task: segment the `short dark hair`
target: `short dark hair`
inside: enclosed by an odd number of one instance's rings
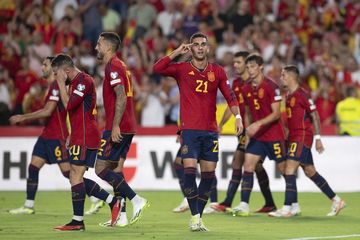
[[[250,62],[255,62],[260,66],[262,66],[264,64],[264,60],[263,59],[260,55],[256,54],[251,54],[246,58],[245,63],[248,64]]]
[[[297,66],[293,65],[288,65],[283,68],[286,72],[290,72],[294,74],[295,74],[296,78],[299,78],[300,74],[300,72]]]
[[[190,38],[190,43],[192,43],[195,38],[205,38],[207,43],[208,39],[208,37],[204,34],[200,32],[196,32],[198,33],[194,33]]]
[[[55,57],[53,56],[48,56],[44,59],[47,60],[51,61],[49,62],[51,63]]]
[[[355,87],[354,86],[350,86],[346,88],[345,91],[346,97],[357,97],[357,91]]]
[[[112,45],[113,52],[116,52],[120,46],[121,42],[120,38],[118,34],[114,32],[102,32],[100,35],[100,37],[102,37]]]
[[[69,55],[65,54],[59,54],[52,60],[51,65],[53,68],[57,67],[57,68],[61,67],[65,65],[72,67],[74,67],[75,66],[73,61],[71,57]]]
[[[240,52],[236,52],[234,55],[235,58],[240,57],[244,58],[245,60],[249,55],[250,53],[246,51],[238,51]]]

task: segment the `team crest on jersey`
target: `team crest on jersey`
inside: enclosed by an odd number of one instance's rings
[[[214,72],[210,71],[207,73],[207,77],[210,82],[216,81],[215,80],[215,76]]]
[[[190,75],[194,76],[195,75],[194,71],[191,71],[187,74]]]
[[[290,106],[293,107],[294,107],[296,102],[296,98],[294,97],[293,96],[290,100]]]
[[[81,91],[85,90],[85,85],[83,84],[78,84],[77,86],[77,90],[81,92]]]
[[[187,145],[183,145],[181,149],[181,153],[183,154],[187,154],[188,152],[188,146]]]
[[[260,88],[258,92],[258,95],[261,100],[264,96],[264,89],[262,88]]]
[[[118,77],[118,73],[116,72],[112,72],[111,71],[110,76],[112,79],[116,79]]]
[[[55,96],[59,95],[59,90],[53,89],[52,91],[52,95]]]

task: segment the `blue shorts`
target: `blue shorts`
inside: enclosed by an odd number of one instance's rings
[[[65,146],[65,141],[58,140],[46,139],[39,137],[33,149],[32,155],[37,156],[46,160],[46,163],[51,164],[57,164],[69,161],[69,157],[68,152]]]
[[[238,139],[238,144],[236,150],[238,151],[245,152],[245,150],[246,136],[247,135],[243,134],[239,136]]]
[[[181,147],[180,147],[177,152],[176,157],[177,158],[181,158]]]
[[[181,155],[182,159],[189,158],[193,158],[199,160],[203,160],[217,162],[218,160],[218,152],[219,148],[218,143],[218,133],[216,132],[200,130],[182,130],[181,135],[181,142],[182,140],[181,149]]]
[[[260,156],[261,156],[263,160],[267,156],[270,160],[274,160],[278,163],[283,161],[286,160],[286,146],[285,141],[277,141],[271,142],[259,141],[255,139],[251,138],[246,148],[245,152]]]
[[[313,165],[313,159],[311,151],[311,149],[306,147],[301,143],[297,142],[289,142],[287,152],[287,159],[292,160],[298,161],[303,165]]]
[[[130,147],[134,134],[122,134],[122,140],[118,143],[113,143],[111,140],[111,130],[107,130],[102,133],[104,134],[103,135],[101,141],[101,145],[99,149],[97,154],[99,159],[101,160],[118,161],[121,159],[120,158],[126,159],[127,154],[130,148]]]
[[[89,149],[83,146],[76,145],[72,145],[69,149],[70,157],[70,163],[76,165],[81,166],[85,166],[93,168],[95,164],[97,154],[97,150],[99,149]]]

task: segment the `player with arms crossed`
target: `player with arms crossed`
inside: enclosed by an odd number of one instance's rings
[[[210,194],[212,184],[215,177],[215,170],[218,159],[218,129],[216,121],[216,97],[218,88],[222,92],[232,112],[236,117],[236,131],[239,136],[243,129],[242,123],[237,100],[228,83],[226,74],[223,68],[217,64],[209,63],[207,57],[209,50],[208,40],[207,36],[201,33],[194,33],[190,39],[190,44],[182,44],[167,56],[162,58],[154,65],[153,69],[155,73],[174,77],[178,82],[180,93],[180,125],[182,142],[181,155],[184,167],[184,189],[189,205],[192,214],[189,227],[191,231],[208,231],[202,221],[202,214]],[[189,62],[171,63],[175,58],[189,51],[191,51],[192,58]],[[198,188],[195,179],[198,159],[202,177]]]
[[[65,144],[66,139],[68,135],[65,118],[66,118],[66,110],[60,100],[60,94],[58,85],[54,78],[51,66],[51,61],[55,58],[50,56],[42,62],[42,68],[43,78],[46,79],[50,86],[45,100],[45,104],[43,108],[34,112],[21,115],[12,116],[10,119],[11,124],[16,124],[24,121],[44,118],[48,118],[45,126],[34,147],[30,164],[28,168],[28,174],[26,190],[27,195],[24,206],[19,208],[10,210],[9,214],[35,214],[34,206],[35,198],[38,186],[39,171],[46,163],[51,164],[58,164],[59,167],[64,177],[69,178],[70,170],[70,166],[68,162],[68,153]]]
[[[285,201],[283,208],[277,211],[269,213],[269,216],[278,217],[290,217],[294,216],[292,204],[297,202],[297,189],[295,173],[300,165],[302,167],[307,177],[311,179],[332,202],[331,210],[326,216],[336,216],[345,206],[345,202],[337,195],[333,191],[325,179],[319,174],[315,168],[311,151],[312,142],[315,137],[315,147],[318,152],[323,153],[324,149],[320,136],[320,122],[317,110],[309,94],[299,85],[300,73],[296,66],[290,65],[283,68],[281,75],[281,81],[284,87],[288,89],[288,94],[286,98],[286,110],[288,121],[288,126],[289,132],[287,157],[285,175],[286,184]],[[314,131],[312,127],[314,125]]]
[[[254,173],[257,163],[262,160],[267,156],[270,160],[275,160],[280,172],[283,173],[285,168],[285,158],[286,152],[285,139],[285,135],[283,127],[280,121],[280,102],[282,98],[280,94],[280,90],[277,84],[264,76],[262,72],[263,68],[263,60],[261,56],[254,54],[247,56],[246,62],[246,66],[250,76],[251,82],[245,86],[243,95],[245,100],[247,114],[251,117],[252,123],[246,128],[246,132],[250,139],[245,151],[244,173],[243,174],[241,188],[241,201],[239,205],[233,209],[233,216],[249,216],[250,213],[249,204],[250,195],[253,187]]]
[[[54,230],[65,231],[82,231],[86,229],[83,220],[84,210],[85,194],[91,195],[107,202],[112,210],[112,225],[114,225],[120,210],[120,201],[101,188],[93,181],[82,176],[89,167],[94,167],[97,152],[100,142],[100,134],[97,126],[96,93],[94,83],[92,77],[76,68],[70,56],[63,54],[58,54],[52,62],[53,71],[59,87],[61,100],[69,115],[70,125],[69,156],[70,164],[70,180],[72,193],[73,217],[71,222],[63,226],[54,227]],[[67,90],[65,84],[69,82],[69,93]]]
[[[231,206],[242,177],[242,167],[244,163],[246,136],[244,131],[238,138],[238,144],[233,157],[232,168],[233,169],[232,176],[227,189],[225,200],[219,204],[215,204],[211,206],[215,211],[222,212],[232,212]],[[245,104],[243,92],[243,89],[248,82],[249,78],[249,74],[246,68],[245,60],[249,56],[248,52],[243,51],[235,53],[234,58],[234,68],[238,77],[233,81],[232,88],[238,99],[240,111],[244,116],[245,110]],[[265,206],[255,212],[262,213],[270,212],[276,210],[275,204],[269,186],[269,179],[265,169],[262,167],[262,161],[259,161],[256,166],[255,170],[261,191],[265,200]],[[219,131],[221,132],[222,126],[231,118],[231,112],[229,108],[227,108],[224,113],[220,123],[219,124]],[[243,119],[243,124],[245,127],[245,119],[249,119],[246,115]]]
[[[99,38],[95,49],[98,53],[96,58],[106,64],[103,85],[103,96],[106,118],[106,124],[101,141],[101,146],[98,152],[98,156],[95,169],[97,175],[102,179],[108,182],[113,188],[115,195],[130,199],[133,206],[133,215],[130,221],[130,225],[136,222],[140,219],[144,210],[149,207],[149,202],[135,193],[128,184],[125,179],[123,173],[123,166],[134,135],[136,130],[136,124],[133,99],[133,92],[130,73],[124,63],[115,55],[120,45],[120,38],[116,33],[110,32],[103,32]],[[123,207],[121,215],[117,221],[117,225],[122,226],[127,225],[128,221],[126,217],[125,207]],[[105,226],[109,226],[109,221],[100,225]]]

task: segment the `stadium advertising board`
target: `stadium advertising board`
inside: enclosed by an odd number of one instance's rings
[[[126,163],[125,175],[133,189],[146,190],[178,190],[179,188],[175,172],[172,167],[172,163],[179,148],[179,144],[175,142],[175,136],[136,136],[130,149]],[[325,148],[325,152],[320,155],[314,151],[314,159],[315,165],[320,174],[324,176],[335,191],[342,192],[360,191],[360,176],[359,172],[360,166],[360,159],[358,156],[358,150],[360,146],[360,138],[352,137],[323,137],[323,141]],[[27,166],[30,162],[32,150],[36,141],[36,137],[2,137],[0,140],[0,190],[25,190],[27,173]],[[218,189],[222,190],[226,190],[229,178],[231,177],[231,167],[232,155],[237,143],[235,137],[227,136],[220,137],[220,147],[219,152],[220,160],[217,167]],[[69,189],[69,183],[62,175],[57,165],[46,165],[40,172],[39,190],[65,190]],[[276,168],[274,162],[266,159],[264,165],[268,172],[270,180],[270,186],[273,191],[284,191],[285,187],[284,182]],[[306,178],[301,169],[298,173],[298,191],[319,191],[312,181]],[[110,187],[97,177],[92,169],[85,174],[90,178],[97,179],[105,189]],[[255,180],[254,189],[260,190]]]

